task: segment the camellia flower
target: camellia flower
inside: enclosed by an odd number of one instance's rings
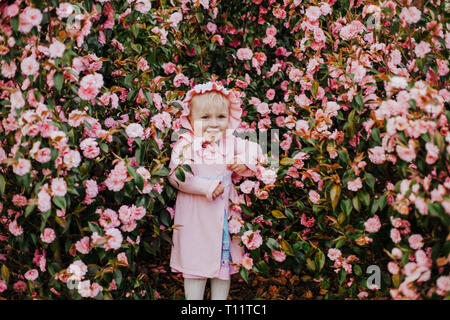
[[[320,199],[320,195],[315,191],[314,190],[310,190],[308,196],[309,194],[309,198],[311,202],[315,204],[319,203]]]
[[[259,248],[261,245],[263,241],[259,230],[257,231],[247,230],[242,236],[242,240],[244,244],[249,250],[253,250]]]
[[[48,244],[53,242],[55,240],[56,236],[56,235],[53,229],[51,228],[45,228],[43,234],[42,232],[40,237],[43,242],[48,243]]]
[[[381,224],[378,216],[376,215],[373,216],[375,217],[369,218],[364,224],[365,228],[365,232],[366,231],[370,233],[374,233],[378,232],[381,227]]]
[[[246,253],[243,257],[241,261],[242,266],[246,269],[249,270],[251,270],[253,266],[253,260],[250,256],[249,253]]]
[[[331,259],[329,260],[335,261],[340,257],[341,257],[342,254],[340,250],[335,248],[329,248],[327,256]]]
[[[142,138],[144,131],[143,127],[140,124],[136,123],[131,123],[133,124],[129,124],[126,129],[126,134],[131,138]]]
[[[253,53],[251,49],[247,48],[239,48],[236,54],[238,59],[243,61],[247,60],[251,60],[253,56]]]

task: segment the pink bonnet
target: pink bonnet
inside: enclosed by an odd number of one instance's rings
[[[229,118],[228,129],[236,129],[241,122],[241,118],[242,112],[240,99],[236,96],[234,92],[225,88],[219,83],[211,81],[203,84],[198,84],[186,93],[186,96],[182,104],[182,113],[180,118],[181,122],[181,126],[193,132],[193,129],[189,121],[188,116],[190,112],[190,108],[189,106],[190,102],[194,96],[199,94],[203,94],[210,91],[217,91],[221,93],[228,99],[230,103],[229,110]]]

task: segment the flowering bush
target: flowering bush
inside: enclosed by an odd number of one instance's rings
[[[442,20],[447,9],[444,1],[413,2],[334,0],[323,1],[277,0],[229,1],[151,1],[147,0],[62,2],[11,0],[0,4],[2,14],[0,24],[0,115],[0,256],[1,264],[0,295],[12,299],[27,297],[39,299],[71,298],[122,299],[159,298],[140,262],[159,261],[170,246],[175,191],[167,181],[172,132],[179,131],[183,96],[193,85],[214,79],[236,90],[244,108],[243,121],[237,133],[267,133],[270,139],[279,142],[280,156],[268,152],[269,165],[279,161],[280,168],[260,165],[256,177],[235,180],[241,201],[233,207],[243,213],[244,221],[230,221],[233,232],[240,233],[246,250],[239,275],[246,281],[251,271],[267,276],[280,269],[287,278],[295,274],[312,278],[326,293],[325,298],[444,299],[450,295],[450,225],[449,128],[448,54],[450,34]],[[373,264],[382,269],[380,286],[368,283],[366,269]]]

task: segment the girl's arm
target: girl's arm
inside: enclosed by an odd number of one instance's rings
[[[171,172],[168,178],[169,181],[172,186],[181,191],[186,193],[206,196],[208,200],[212,201],[212,195],[214,191],[219,184],[221,179],[211,180],[200,178],[184,170],[185,178],[184,182],[178,179],[175,174],[175,169],[181,164],[188,164],[187,162],[183,162],[183,159],[180,158],[183,153],[183,148],[186,144],[180,140],[175,144],[171,154],[171,158],[169,166]]]
[[[257,171],[257,164],[264,161],[264,157],[260,144],[247,140],[241,138],[237,138],[236,158],[240,160],[245,164],[248,169],[239,175],[246,177],[254,176]]]

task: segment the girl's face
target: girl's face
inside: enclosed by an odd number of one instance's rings
[[[228,126],[229,116],[229,112],[228,108],[220,104],[214,104],[204,107],[193,104],[189,117],[191,124],[194,129],[194,135],[200,137],[204,137],[210,141],[218,141],[225,133]]]

